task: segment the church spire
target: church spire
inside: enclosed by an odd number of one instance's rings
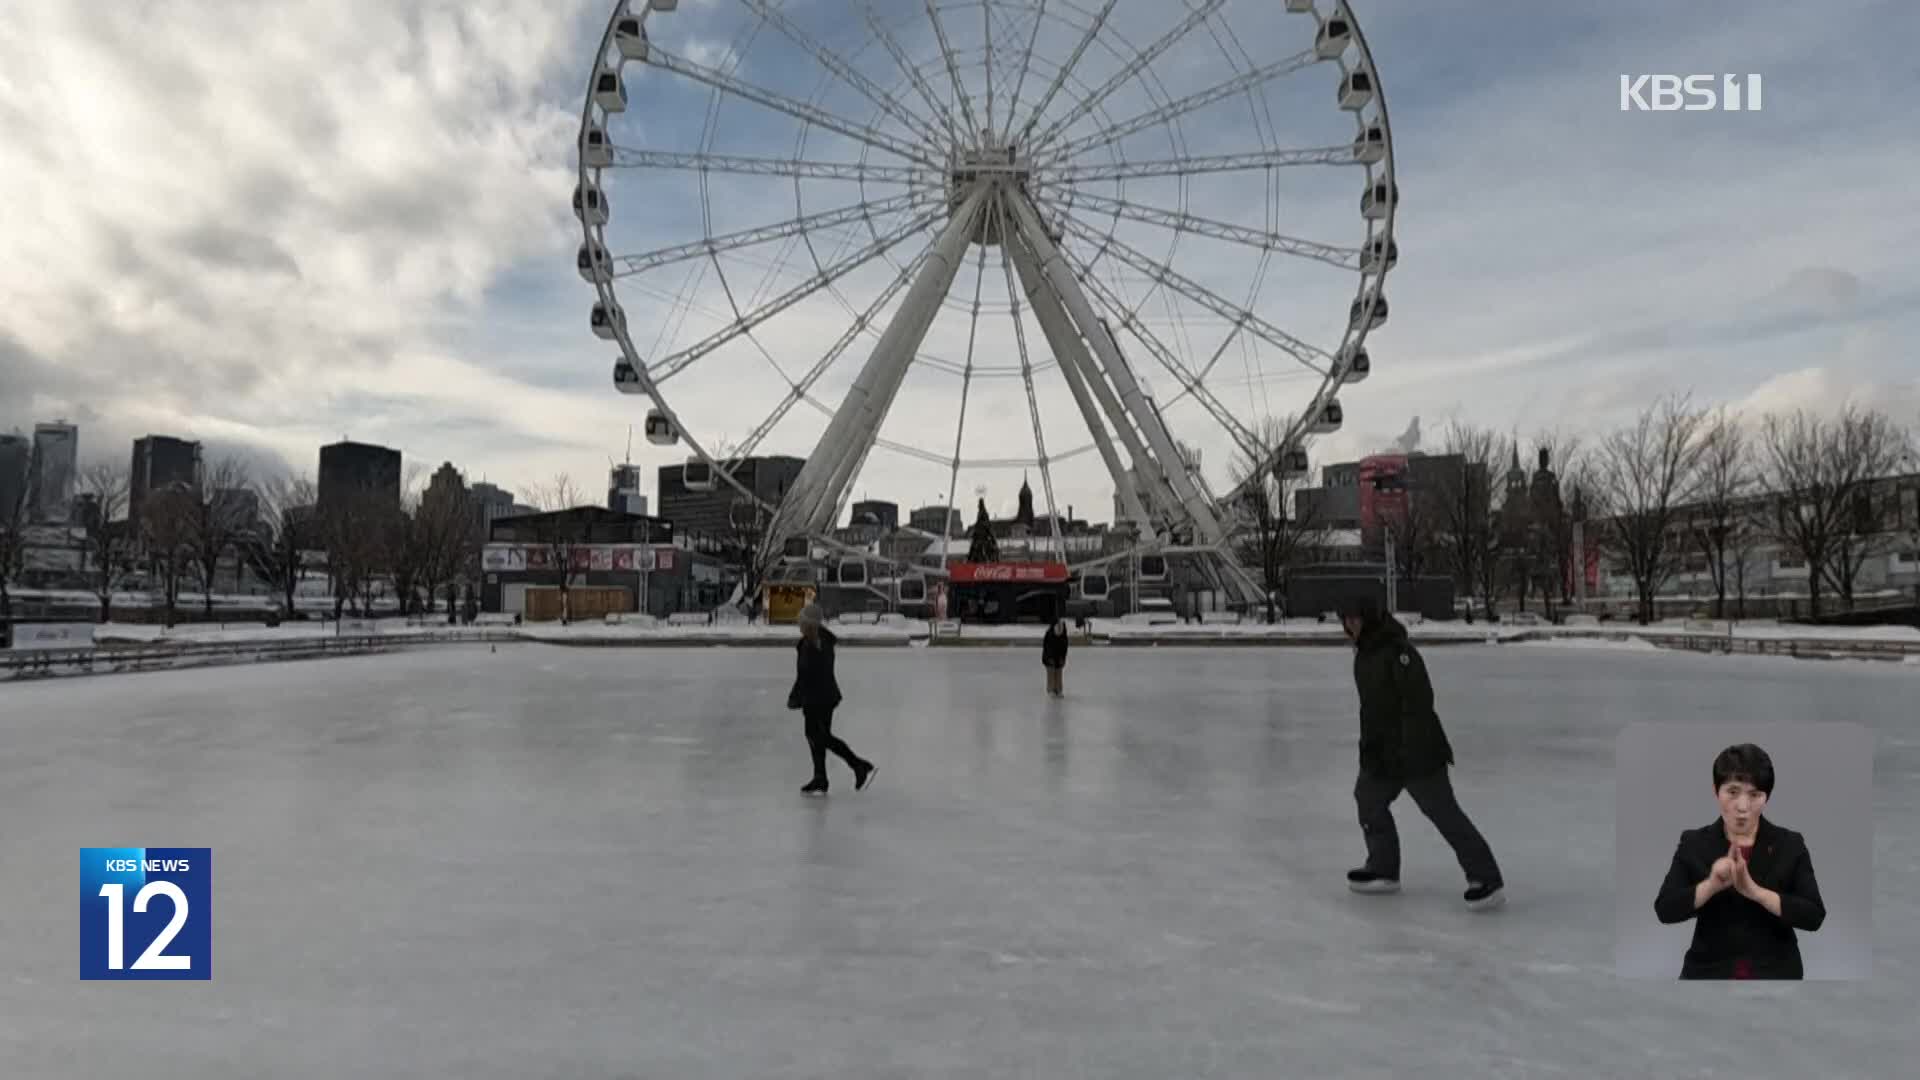
[[[1035,522],[1035,514],[1033,504],[1033,494],[1027,479],[1026,474],[1023,470],[1023,483],[1018,495],[1018,508],[1016,516],[1016,521],[1025,526],[1032,527]]]

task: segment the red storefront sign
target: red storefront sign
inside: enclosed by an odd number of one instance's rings
[[[1064,562],[1007,562],[985,563],[955,562],[949,568],[952,582],[959,584],[969,583],[1064,584],[1069,581],[1069,570]]]

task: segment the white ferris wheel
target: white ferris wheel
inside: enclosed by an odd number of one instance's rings
[[[1122,5],[1116,0],[617,0],[595,54],[582,114],[574,211],[585,230],[576,268],[596,288],[592,332],[617,346],[616,389],[650,399],[645,431],[652,444],[685,447],[688,489],[734,489],[736,505],[764,518],[759,565],[774,577],[823,553],[873,559],[831,535],[856,490],[931,493],[948,511],[988,473],[1036,475],[1045,515],[1033,543],[1084,576],[1119,558],[1189,558],[1210,581],[1249,601],[1261,592],[1232,554],[1251,498],[1273,498],[1270,478],[1307,472],[1307,441],[1342,426],[1341,388],[1370,374],[1365,338],[1388,317],[1383,280],[1396,261],[1393,144],[1378,71],[1347,0],[1208,0]],[[1108,492],[1125,549],[1077,550],[1061,538],[1062,492]],[[735,474],[750,455],[806,449],[804,467],[776,494]]]

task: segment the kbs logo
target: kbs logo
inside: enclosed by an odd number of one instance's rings
[[[80,977],[84,980],[210,980],[211,853],[209,848],[81,848],[80,853]]]
[[[1621,74],[1620,79],[1620,111],[1762,111],[1763,81],[1760,74],[1747,74],[1744,86],[1739,75],[1634,75]]]

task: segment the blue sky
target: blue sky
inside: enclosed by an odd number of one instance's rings
[[[522,490],[563,471],[592,491],[643,412],[607,384],[612,351],[586,331],[592,291],[573,273],[572,136],[607,3],[533,0],[160,5],[130,24],[93,20],[64,0],[24,0],[0,33],[0,430],[60,416],[80,422],[82,456],[125,460],[130,439],[150,431],[197,437],[270,467],[313,468],[318,444],[344,435],[397,446],[429,470],[441,461]],[[1512,430],[1598,434],[1665,391],[1759,411],[1861,400],[1919,422],[1920,142],[1910,112],[1920,88],[1920,13],[1900,2],[1535,4],[1355,0],[1390,102],[1401,196],[1390,322],[1369,338],[1376,376],[1342,393],[1349,425],[1313,451],[1329,460],[1381,447],[1417,414],[1431,433],[1452,417]],[[743,437],[852,320],[840,301],[819,297],[769,323],[757,349],[742,342],[698,364],[666,390],[705,441]],[[770,27],[736,40],[753,16],[733,0],[686,0],[648,23],[662,47],[713,64],[738,55],[740,76],[864,121],[875,111]],[[1327,145],[1351,137],[1352,120],[1332,106],[1337,71],[1321,64],[1269,84],[1272,131],[1257,128],[1244,97],[1184,117],[1178,134],[1193,153]],[[1235,0],[1153,67],[1157,89],[1174,98],[1307,47],[1314,24],[1266,0]],[[968,262],[882,432],[887,440],[952,454],[961,380],[940,368],[964,363],[974,263]],[[1010,317],[998,312],[975,348],[1004,374],[973,384],[963,458],[1036,457]],[[703,203],[688,174],[622,172],[609,181],[617,251],[635,252],[704,236]],[[622,284],[637,345],[685,346],[728,310],[713,270],[690,278],[687,264]],[[1761,72],[1767,81],[1764,113],[1621,113],[1617,77],[1630,72]],[[1336,343],[1353,279],[1279,259],[1249,305],[1273,324],[1323,347]],[[634,105],[614,126],[621,145],[687,150],[706,133],[706,91],[629,64]],[[1277,170],[1278,229],[1327,242],[1358,243],[1359,172]],[[1271,349],[1243,354],[1236,343],[1207,385],[1244,422],[1299,407],[1313,387]],[[1258,262],[1246,250],[1127,224],[1116,235],[1239,304]],[[792,0],[782,10],[912,107],[920,102],[852,5]],[[1179,18],[1186,6],[1124,3],[1062,97],[1071,101]],[[712,151],[793,157],[799,125],[751,104],[727,102],[717,115]],[[947,468],[881,449],[870,458],[856,493],[917,504],[945,496]],[[1023,324],[1049,453],[1086,446],[1084,429],[1032,321]],[[714,232],[793,217],[794,187],[730,180],[711,193]],[[1260,224],[1267,190],[1253,173],[1193,181],[1185,195],[1190,212]],[[1191,304],[1152,300],[1141,315],[1191,367],[1204,363],[1223,332]],[[721,260],[731,284],[778,289],[806,277],[805,255],[772,245]],[[1091,453],[1055,467],[1056,499],[1097,520],[1110,514],[1111,486]],[[1202,447],[1217,480],[1230,453],[1224,432],[1189,401],[1167,409],[1175,435]],[[1041,52],[1058,60],[1097,2],[1049,0]],[[761,448],[804,455],[825,419],[802,404]],[[984,485],[997,511],[1010,507],[1020,468],[966,469],[960,497]],[[874,4],[916,59],[936,59],[923,16]],[[998,49],[1023,47],[1033,5],[993,1]],[[981,47],[981,4],[942,6],[961,50]],[[816,387],[830,406],[866,357],[872,337],[861,340]],[[896,272],[878,263],[845,282],[845,302],[862,308]],[[800,194],[809,213],[860,200],[850,184],[808,184]],[[1152,107],[1151,93],[1135,82],[1106,103],[1116,121]],[[1130,184],[1125,198],[1164,207],[1181,201],[1177,184]],[[1154,129],[1121,144],[1129,158],[1166,156],[1171,136]],[[1179,387],[1133,344],[1133,363],[1163,402]],[[851,161],[850,140],[814,132],[805,156]],[[1004,308],[1007,289],[995,256],[984,288]],[[665,324],[676,294],[696,305],[685,325]],[[1148,286],[1130,274],[1107,281],[1134,301]],[[635,458],[652,467],[675,455],[643,446]],[[824,259],[847,234],[819,235]]]

